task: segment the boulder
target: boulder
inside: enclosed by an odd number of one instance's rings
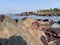
[[[42,31],[49,27],[49,26],[45,26],[45,25],[42,26],[42,25],[39,25],[39,23],[37,23],[35,24],[35,22],[36,20],[30,18],[24,18],[23,20],[12,19],[9,17],[8,16],[3,16],[2,17],[0,16],[0,21],[2,19],[4,21],[0,22],[0,45],[48,45],[47,38],[44,31]],[[37,21],[38,22],[38,21]],[[34,24],[33,23],[34,23]],[[37,24],[38,24],[38,25]],[[38,25],[39,25],[39,26]],[[43,29],[44,28],[44,29]]]
[[[60,24],[60,21],[58,21],[58,24]]]

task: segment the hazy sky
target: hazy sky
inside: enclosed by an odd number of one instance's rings
[[[60,0],[0,0],[0,13],[19,13],[23,11],[32,11],[40,9],[52,8],[57,7],[55,8],[60,8]]]

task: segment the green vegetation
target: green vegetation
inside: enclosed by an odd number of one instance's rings
[[[56,15],[60,15],[60,9],[58,8],[54,8],[52,9],[51,7],[50,9],[38,10],[36,11],[39,12],[46,12],[50,14]]]
[[[60,11],[60,9],[56,8],[51,9],[53,8],[50,8],[50,9],[38,10],[36,11],[40,12],[38,11],[43,12],[52,12],[50,11],[55,12],[56,12]]]

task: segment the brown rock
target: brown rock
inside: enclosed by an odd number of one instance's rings
[[[5,16],[4,20],[1,24],[0,22],[0,44],[5,45],[48,45],[47,40],[47,38],[42,28],[46,29],[46,28],[50,26],[46,26],[42,25],[44,26],[39,25],[39,23],[35,24],[34,21],[35,23],[36,20],[28,18],[21,20],[23,21],[18,20],[18,21],[10,18],[10,17]],[[32,23],[34,23],[33,26]],[[37,22],[38,22],[39,21],[37,21]],[[19,23],[16,23],[17,22]],[[37,26],[37,24],[38,24],[38,25]],[[39,29],[38,30],[38,28],[39,28]],[[21,43],[20,44],[20,42],[21,42]]]

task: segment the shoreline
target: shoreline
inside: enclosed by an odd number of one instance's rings
[[[18,16],[28,16],[32,15],[39,16],[60,16],[60,13],[59,15],[57,14],[15,14]]]
[[[22,42],[22,45],[24,42],[26,42],[26,44],[31,45],[33,44],[33,45],[40,45],[41,44],[41,45],[47,45],[48,44],[49,45],[51,41],[52,42],[52,45],[55,43],[57,44],[57,42],[59,42],[60,39],[59,38],[60,37],[60,33],[59,32],[60,32],[60,28],[50,28],[50,26],[51,26],[52,22],[51,22],[52,20],[43,20],[43,21],[35,20],[35,19],[31,19],[31,18],[24,18],[22,20],[18,20],[18,19],[13,19],[7,16],[2,15],[0,16],[0,40],[2,40],[2,41],[0,41],[1,43],[0,44],[2,44],[3,43],[5,45],[5,42],[6,42],[6,44],[12,44],[13,45],[13,44],[16,44],[17,45],[18,42],[15,41],[18,41],[21,42],[21,38],[18,38],[20,35],[24,41]],[[7,39],[9,42],[6,41],[5,39]],[[9,41],[10,40],[12,41],[12,43]],[[21,45],[21,43],[18,44]],[[12,39],[10,37],[12,37]],[[55,40],[57,40],[56,42]],[[53,42],[54,40],[55,42]],[[19,40],[16,40],[19,39]],[[46,21],[48,21],[46,22]],[[50,35],[50,37],[49,36]],[[51,36],[53,36],[51,37]],[[52,40],[52,39],[54,39]],[[3,41],[3,40],[5,40]],[[57,34],[57,35],[56,35]],[[57,39],[56,39],[57,38]],[[58,40],[57,39],[58,39]],[[32,42],[31,42],[32,41]],[[14,43],[13,43],[14,42]]]

